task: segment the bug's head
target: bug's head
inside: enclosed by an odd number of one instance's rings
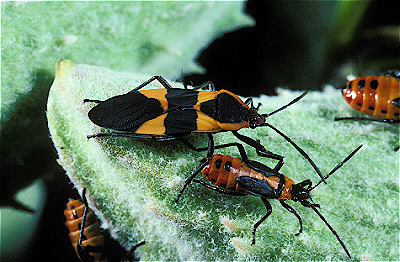
[[[209,165],[208,165],[206,165],[210,163],[210,158],[208,157],[206,157],[201,160],[200,161],[200,165],[198,166],[206,166],[203,168],[207,168],[207,166],[208,166],[209,169]]]
[[[265,123],[265,117],[263,115],[259,114],[258,113],[256,109],[252,110],[252,108],[250,108],[249,113],[249,127],[251,128],[255,128],[261,126]]]
[[[265,123],[265,116],[258,113],[258,110],[261,105],[261,103],[258,104],[257,107],[254,107],[253,102],[251,98],[250,98],[245,101],[245,104],[249,106],[248,113],[249,127],[251,128],[255,128],[260,126]]]
[[[293,184],[291,189],[290,191],[292,196],[292,200],[294,201],[298,201],[302,202],[307,199],[311,199],[311,198],[310,194],[309,194],[312,183],[310,180],[306,180],[297,184]]]

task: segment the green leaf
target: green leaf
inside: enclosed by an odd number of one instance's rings
[[[196,184],[190,184],[177,206],[173,201],[184,181],[194,171],[205,154],[191,151],[177,141],[161,142],[136,140],[120,138],[97,138],[88,140],[85,136],[106,130],[96,126],[88,119],[87,114],[93,103],[81,103],[85,98],[103,100],[129,91],[151,77],[146,75],[112,71],[104,68],[63,61],[56,64],[56,78],[50,91],[47,114],[50,132],[59,156],[58,161],[79,191],[84,187],[88,188],[89,205],[102,221],[105,228],[127,248],[144,239],[147,243],[138,250],[143,260],[210,260],[278,261],[283,260],[341,260],[347,257],[337,240],[321,220],[311,210],[296,203],[290,203],[303,219],[303,232],[299,237],[294,236],[299,227],[296,217],[283,209],[277,201],[270,200],[273,210],[271,216],[258,228],[255,245],[251,246],[253,224],[265,214],[265,208],[259,198],[253,196],[237,197],[222,195]],[[398,142],[398,127],[379,123],[335,122],[333,117],[358,114],[348,107],[338,91],[327,87],[323,92],[312,92],[299,102],[280,113],[268,118],[268,122],[278,128],[305,150],[321,169],[326,174],[360,144],[365,146],[328,180],[328,185],[321,185],[313,191],[313,200],[321,206],[321,212],[341,237],[356,261],[362,258],[373,260],[396,260],[399,252],[398,238],[399,186],[398,174],[399,154],[392,151]],[[277,134],[266,128],[240,130],[240,133],[259,140],[271,151],[285,156],[285,164],[280,171],[297,182],[310,179],[315,183],[319,181],[318,176],[303,157]],[[271,112],[300,94],[279,88],[277,97],[261,97],[254,100],[262,103],[261,113]],[[194,134],[186,138],[198,147],[207,145],[206,135]],[[238,141],[228,132],[215,134],[216,144]],[[250,158],[272,166],[277,162],[257,156],[253,149],[245,146]],[[238,151],[227,148],[216,152],[239,157]],[[161,87],[158,83],[151,83],[149,88]]]

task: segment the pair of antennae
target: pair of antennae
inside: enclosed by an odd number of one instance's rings
[[[301,148],[288,137],[278,129],[271,125],[266,122],[263,123],[259,125],[262,126],[267,126],[274,130],[276,132],[281,136],[294,147],[295,147],[304,158],[306,158],[308,162],[309,162],[320,177],[325,184],[326,182],[323,175],[317,166],[314,162],[308,155],[308,154],[304,152]],[[299,96],[294,99],[287,104],[268,114],[262,114],[263,117],[268,117],[281,111],[293,104],[297,102],[301,99],[306,95],[307,95],[309,91],[305,91]],[[246,104],[250,103],[252,108],[253,106],[252,101],[250,97],[247,101],[246,99]],[[256,108],[258,109],[260,105]]]

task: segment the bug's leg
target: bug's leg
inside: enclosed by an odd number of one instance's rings
[[[141,241],[132,247],[130,251],[128,251],[126,255],[119,261],[122,262],[127,262],[138,261],[141,259],[136,258],[134,254],[135,250],[139,247],[145,244],[145,241]]]
[[[299,232],[294,235],[298,236],[301,232],[302,234],[302,220],[301,218],[296,211],[283,200],[280,200],[281,205],[287,210],[292,213],[296,216],[300,224],[300,228]]]
[[[82,200],[85,206],[84,211],[84,213],[82,217],[82,222],[80,226],[80,232],[79,239],[77,244],[77,248],[78,254],[81,260],[84,261],[93,261],[94,257],[89,254],[91,252],[102,252],[103,250],[103,246],[92,246],[88,245],[84,246],[82,243],[83,239],[86,239],[86,236],[84,234],[85,224],[88,212],[88,205],[86,197],[86,188],[84,188],[82,192]]]
[[[214,149],[217,148],[221,148],[218,146],[214,147],[214,141],[212,135],[213,134],[207,133],[207,135],[209,139],[208,147],[204,148],[197,148],[183,138],[175,138],[178,139],[176,140],[181,142],[190,149],[197,152],[208,151],[208,153],[207,155],[211,158],[214,153]]]
[[[274,171],[278,172],[280,170],[284,163],[283,159],[281,160],[279,160],[279,161],[273,169]],[[256,148],[257,155],[262,156],[263,156],[262,152],[257,149]],[[260,140],[255,140],[259,143],[260,143]]]
[[[265,149],[265,147],[255,140],[251,138],[240,134],[236,131],[231,131],[233,134],[235,136],[240,140],[245,143],[255,148],[258,155],[263,157],[267,157],[273,159],[280,160],[278,161],[283,162],[283,156],[275,154]]]
[[[248,160],[248,158],[244,148],[243,145],[242,145],[238,143],[228,143],[226,144],[225,144],[214,146],[214,149],[219,149],[223,148],[236,146],[238,149],[241,156],[241,158],[244,162]],[[187,146],[189,148],[197,152],[200,152],[208,150],[208,148],[197,148],[190,144],[190,143],[183,139],[177,138],[177,140],[181,142]]]
[[[213,190],[219,193],[228,195],[237,196],[242,196],[247,195],[244,193],[232,191],[229,191],[211,184],[205,182],[200,180],[194,179],[193,182],[198,183],[204,186],[209,189]]]
[[[255,243],[255,238],[256,230],[261,223],[271,214],[272,210],[272,208],[270,204],[267,199],[263,198],[261,198],[267,210],[266,216],[265,214],[254,226],[252,234],[253,235],[252,244],[250,245],[254,245]]]
[[[389,70],[384,74],[387,76],[391,76],[399,80],[400,80],[400,71],[398,70]]]
[[[89,99],[85,99],[84,98],[83,103],[90,102],[100,103],[105,101],[99,100]]]
[[[244,103],[249,106],[251,107],[249,108],[253,108],[253,99],[251,98],[247,98]]]
[[[262,104],[260,103],[258,103],[257,107],[254,107],[253,103],[253,99],[251,98],[249,98],[245,100],[245,104],[250,106],[250,108],[255,108],[256,110],[257,111],[258,111]]]
[[[175,203],[178,203],[179,199],[188,185],[188,184],[192,182],[192,181],[203,168],[210,163],[212,157],[214,152],[214,142],[213,138],[211,134],[208,134],[209,138],[208,147],[208,152],[207,156],[204,160],[204,161],[196,171],[187,179],[186,180],[183,186],[178,194],[177,198],[175,199]]]
[[[378,119],[374,118],[358,117],[335,117],[334,121],[349,120],[366,121],[380,122],[391,123],[400,123],[400,120],[392,119]]]
[[[210,81],[208,81],[200,85],[196,86],[193,87],[192,90],[196,90],[201,89],[208,87],[208,89],[206,90],[211,91],[215,91],[215,87],[213,83]]]
[[[82,241],[84,237],[84,231],[86,219],[88,211],[88,205],[86,197],[86,188],[83,188],[82,195],[82,200],[85,206],[84,211],[84,213],[82,217],[82,221],[80,229],[80,234],[78,242],[78,249],[79,251],[79,247],[83,248],[82,243]]]
[[[108,133],[100,133],[86,136],[89,139],[97,137],[118,137],[136,139],[154,140],[159,141],[165,141],[174,140],[175,138],[176,137],[165,135],[137,135],[133,134],[121,133],[110,132]]]
[[[188,179],[187,178],[183,186],[179,192],[175,200],[176,205],[177,204],[181,196],[186,188],[193,180],[202,169],[207,165],[208,165],[210,160],[206,159],[208,160],[202,164],[201,165]]]
[[[173,87],[168,83],[166,79],[161,76],[154,76],[152,77],[137,87],[128,93],[134,92],[139,90],[153,81],[157,80],[164,88],[169,89]]]

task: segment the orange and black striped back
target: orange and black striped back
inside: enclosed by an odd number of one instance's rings
[[[70,199],[64,212],[66,218],[66,222],[65,224],[69,231],[69,235],[73,248],[79,257],[77,244],[79,240],[81,230],[82,219],[84,212],[85,206],[82,202],[78,200]],[[105,238],[101,231],[99,222],[96,218],[92,210],[89,209],[87,214],[82,242],[83,247],[89,246],[93,247],[97,247],[102,250],[104,249]],[[102,251],[98,252],[88,252],[91,257],[91,261],[103,261],[102,258],[103,252]],[[80,257],[81,261],[85,261],[85,258]]]
[[[366,76],[357,78],[346,83],[346,87],[342,89],[342,93],[347,103],[353,108],[365,114],[373,116],[382,119],[389,119],[400,120],[400,81],[396,77],[389,75],[384,75],[382,76]]]

